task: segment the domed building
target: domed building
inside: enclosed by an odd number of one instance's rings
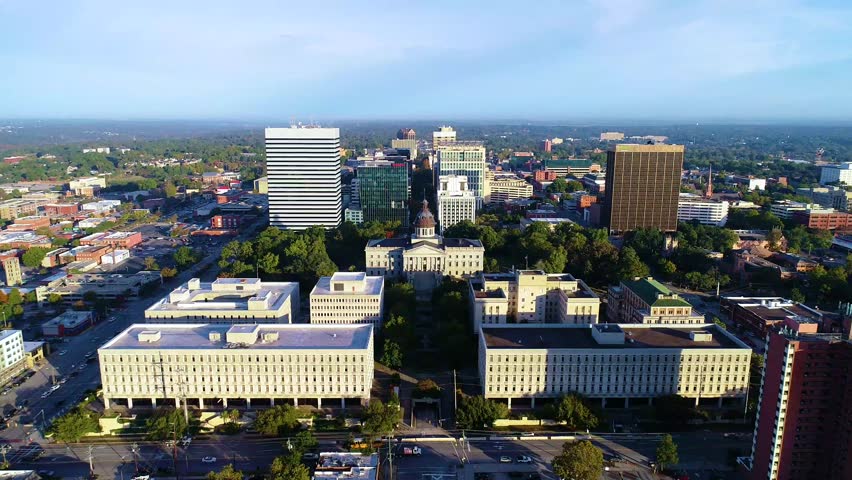
[[[436,233],[437,222],[428,207],[428,202],[424,199],[421,211],[416,216],[413,223],[413,234],[409,236],[374,240],[369,241],[365,249],[365,255],[367,275],[375,276],[381,275],[389,279],[404,279],[415,284],[415,288],[419,291],[430,289],[439,283],[444,276],[467,277],[483,271],[484,249],[480,240],[468,239],[444,238]]]

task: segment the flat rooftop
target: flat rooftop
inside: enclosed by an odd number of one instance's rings
[[[350,281],[359,281],[359,279],[353,278],[339,278],[337,273],[331,277],[321,277],[314,288],[311,292],[311,296],[318,295],[340,296],[341,295],[381,295],[384,283],[384,277],[380,276],[368,276],[361,272],[364,289],[356,289],[356,291],[333,291],[331,288],[331,282]]]
[[[699,325],[671,327],[665,326],[651,326],[628,324],[611,325],[605,324],[598,326],[606,333],[610,333],[618,327],[625,332],[625,344],[600,344],[592,337],[592,325],[579,325],[528,327],[483,327],[482,330],[487,348],[506,349],[636,349],[659,348],[749,348],[734,340],[713,325]],[[712,333],[712,339],[708,341],[695,341],[691,339],[691,333],[698,331]]]
[[[238,350],[264,350],[273,349],[310,350],[367,349],[372,337],[373,325],[358,325],[265,324],[249,325],[191,324],[134,324],[106,343],[98,350],[119,350],[134,349],[147,350],[170,349],[229,349],[229,344],[225,341],[227,332],[244,334],[256,331],[260,339],[267,334],[278,334],[271,339],[244,346]],[[139,333],[159,332],[159,340],[148,342],[139,340]],[[220,340],[211,340],[211,333],[220,335]]]

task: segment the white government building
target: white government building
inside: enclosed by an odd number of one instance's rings
[[[310,294],[310,323],[315,324],[358,324],[369,323],[380,327],[383,317],[384,276],[369,276],[362,272],[337,272],[329,277],[321,277]]]
[[[323,401],[338,401],[344,408],[348,399],[356,399],[362,403],[369,401],[374,373],[372,325],[307,325],[265,324],[243,325],[193,324],[137,324],[131,326],[98,349],[104,404],[107,409],[116,398],[132,408],[135,401],[145,401],[155,406],[159,402],[181,406],[183,401],[199,406],[214,405],[225,407],[237,400],[251,408],[253,402],[267,406],[284,401],[296,404],[309,400],[321,407]]]
[[[751,348],[729,333],[712,324],[667,326],[651,325],[595,324],[591,325],[523,325],[482,327],[479,342],[479,370],[484,396],[491,399],[506,400],[511,409],[512,400],[524,399],[525,403],[535,406],[535,399],[556,398],[572,393],[600,400],[605,407],[607,401],[616,399],[626,407],[631,400],[643,399],[650,404],[654,397],[675,394],[695,400],[697,406],[700,399],[714,399],[720,406],[724,399],[745,399],[747,393]]]
[[[481,273],[469,281],[470,290],[471,310],[474,332],[478,332],[480,327],[492,324],[525,323],[592,324],[598,322],[600,303],[600,299],[582,280],[578,280],[569,274],[547,274],[540,270],[517,270],[509,273]]]
[[[212,282],[202,282],[197,278],[193,278],[147,309],[144,314],[146,321],[157,323],[193,323],[200,321],[207,323],[294,323],[299,317],[299,284],[295,282],[265,282],[257,278],[219,278]]]
[[[434,217],[428,208],[428,204],[424,199],[422,211],[417,215],[414,225],[415,234],[410,237],[399,237],[386,239],[370,240],[365,248],[365,261],[367,269],[367,275],[406,280],[417,284],[438,283],[445,276],[462,277],[472,275],[483,270],[484,248],[479,240],[444,238],[435,233],[436,223]]]
[[[294,127],[288,128],[265,128],[266,159],[268,182],[268,209],[270,226],[286,229],[303,230],[312,226],[337,227],[341,222],[343,213],[342,199],[339,128]]]
[[[439,177],[437,193],[438,221],[442,233],[448,228],[465,220],[475,223],[476,202],[476,198],[473,191],[469,190],[466,176],[452,175],[444,175]]]

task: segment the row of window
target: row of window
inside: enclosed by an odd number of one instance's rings
[[[236,364],[255,363],[272,364],[323,365],[335,363],[343,363],[347,364],[358,363],[372,360],[366,352],[358,355],[348,354],[315,355],[301,354],[278,354],[270,353],[261,355],[257,354],[245,354],[241,355],[221,353],[211,354],[184,354],[180,355],[168,353],[164,354],[101,354],[101,363],[107,365],[116,365],[136,363],[163,365],[168,367],[175,363],[182,364],[202,362],[220,364]]]
[[[621,362],[642,362],[649,361],[658,363],[663,362],[711,362],[715,363],[726,362],[741,362],[748,363],[749,356],[719,355],[686,354],[682,356],[678,354],[669,355],[665,354],[610,354],[600,355],[590,354],[573,355],[513,354],[505,354],[501,355],[488,355],[488,363],[512,362],[510,363],[525,362],[542,363],[547,362],[551,364],[556,363],[567,364],[565,363],[600,362],[607,364]]]

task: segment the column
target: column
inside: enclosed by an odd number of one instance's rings
[[[157,404],[157,399],[154,397],[151,398],[151,403],[152,407],[156,408]]]
[[[531,400],[531,408],[535,409],[535,397],[532,397]]]
[[[275,400],[276,399],[272,398],[270,400],[270,404],[273,408],[275,405]]]
[[[625,409],[629,408],[629,401],[630,401],[629,397],[627,398],[625,398]]]
[[[322,408],[322,398],[317,398],[317,402],[318,404],[317,409]]]
[[[512,407],[512,400],[511,398],[507,398],[507,408],[510,410]]]
[[[228,403],[227,398],[222,398],[223,409],[228,407]]]
[[[648,405],[651,406],[653,405],[653,397],[649,397],[648,400]]]
[[[695,407],[698,407],[699,405],[700,397],[697,396],[695,399]]]
[[[601,399],[601,406],[602,408],[606,408],[606,399],[605,397]]]
[[[345,409],[346,407],[346,400],[345,398],[341,398],[341,409]]]
[[[128,397],[127,400],[128,409],[132,409],[133,407],[133,399]]]
[[[175,406],[176,408],[180,408],[181,406],[181,402],[180,398],[176,397],[175,400]]]
[[[718,399],[718,403],[717,404],[718,408],[722,408],[723,404],[723,397],[719,397]]]
[[[109,409],[110,407],[110,401],[108,397],[104,396],[103,398],[104,406],[105,409]]]
[[[200,398],[199,396],[198,401],[199,405],[199,409],[203,410],[204,408],[204,402],[203,398]]]
[[[251,407],[251,398],[247,398],[246,401],[246,405],[247,409],[250,409]]]
[[[299,403],[298,404],[299,400],[297,397],[294,397],[293,402],[294,402],[294,406],[297,407],[298,407]]]

